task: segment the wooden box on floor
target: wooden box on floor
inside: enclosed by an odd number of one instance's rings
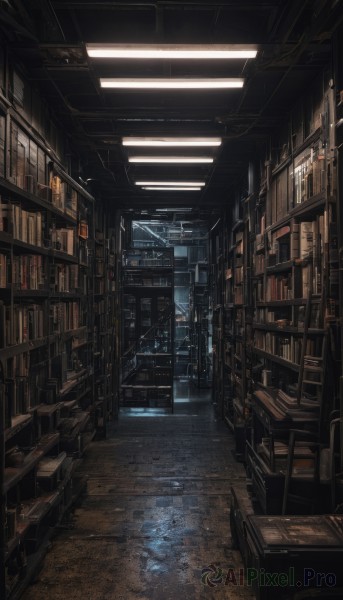
[[[291,600],[318,598],[343,598],[343,515],[287,516],[248,515],[246,521],[246,533],[247,565],[246,578],[250,578],[250,584],[258,600],[271,600],[275,598]]]
[[[240,550],[245,566],[247,566],[248,551],[246,537],[246,524],[248,515],[254,514],[254,509],[251,497],[249,493],[245,482],[240,482],[231,487],[230,525],[232,542],[232,548]]]

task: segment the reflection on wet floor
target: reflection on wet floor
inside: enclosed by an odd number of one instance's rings
[[[245,477],[244,469],[232,456],[232,439],[226,427],[217,419],[211,399],[211,390],[200,390],[185,380],[175,381],[175,405],[173,414],[164,412],[157,414],[151,409],[124,411],[113,426],[108,438],[92,444],[82,464],[82,472],[88,476],[87,494],[82,503],[75,511],[73,520],[56,537],[37,581],[23,596],[24,600],[61,600],[69,597],[75,600],[177,600],[181,597],[190,600],[251,598],[250,589],[225,584],[225,579],[211,579],[217,583],[211,587],[207,567],[213,565],[224,572],[230,568],[239,569],[242,565],[239,553],[231,548],[229,521],[229,492],[231,483]]]

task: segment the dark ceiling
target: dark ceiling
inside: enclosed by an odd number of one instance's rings
[[[242,186],[247,173],[247,163],[265,144],[270,134],[287,116],[290,107],[330,58],[331,48],[330,38],[342,19],[342,0],[291,0],[155,1],[29,0],[0,0],[0,12],[2,33],[11,50],[27,69],[32,80],[54,108],[58,119],[82,157],[84,179],[95,179],[90,185],[111,200],[115,206],[135,207],[160,206],[192,206],[206,210],[227,203],[233,190]],[[84,45],[91,42],[124,43],[224,43],[257,44],[259,51],[256,60],[223,61],[219,63],[180,61],[89,60]],[[128,151],[120,145],[121,137],[140,135],[222,136],[223,144],[216,151],[214,165],[192,166],[135,166],[127,163]],[[102,91],[98,82],[100,76],[131,77],[204,77],[216,75],[223,77],[245,77],[245,84],[242,90],[181,92],[131,91]],[[141,190],[132,184],[137,179],[150,179],[204,178],[208,185],[200,192],[152,192]]]

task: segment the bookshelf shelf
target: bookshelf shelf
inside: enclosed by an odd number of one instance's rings
[[[16,447],[32,448],[29,453],[20,451],[17,466],[6,466],[3,475],[2,499],[4,511],[8,511],[7,504],[12,507],[24,490],[26,497],[32,494],[32,500],[36,495],[37,468],[43,457],[56,455],[61,441],[60,433],[56,429],[62,404],[57,401],[61,396],[67,400],[77,389],[79,394],[76,405],[63,408],[68,412],[77,410],[80,400],[88,407],[89,399],[84,403],[80,387],[83,383],[80,377],[64,385],[65,369],[68,361],[84,359],[89,351],[88,328],[82,329],[74,326],[80,318],[76,315],[84,302],[80,293],[63,290],[65,283],[60,284],[56,277],[58,269],[65,275],[79,277],[79,257],[68,248],[78,249],[76,209],[81,197],[75,186],[69,189],[74,204],[72,209],[67,202],[63,208],[54,205],[55,199],[48,181],[47,158],[41,151],[39,180],[45,184],[38,185],[35,193],[23,189],[23,185],[1,179],[0,222],[0,240],[6,268],[5,275],[7,286],[0,289],[1,344],[0,355],[5,377],[4,395],[5,415],[4,449],[6,464],[11,465],[11,455]],[[29,550],[31,542],[27,534],[32,526],[32,512],[27,520],[17,521],[18,507],[10,510],[13,521],[6,546],[6,560],[17,551],[19,541]],[[64,503],[66,496],[65,486],[69,485],[66,478],[60,490],[46,504],[42,494],[32,503],[29,498],[26,503],[35,514],[39,507],[45,506],[42,517],[49,514],[58,503]],[[55,332],[50,317],[52,311],[75,312],[70,336]],[[68,252],[60,251],[52,247],[54,243],[64,244]],[[37,185],[31,175],[25,179],[27,185]],[[74,336],[84,335],[82,343],[74,344]],[[49,277],[53,278],[55,290],[51,289]],[[87,372],[84,383],[92,377]]]
[[[121,379],[121,406],[144,406],[173,409],[173,388],[172,381],[173,365],[174,325],[172,317],[174,313],[173,295],[174,289],[173,250],[169,248],[133,248],[122,252],[122,297],[123,301]],[[179,330],[183,329],[181,324]]]
[[[245,462],[255,497],[259,499],[263,512],[281,512],[285,478],[280,469],[281,454],[273,451],[284,443],[284,457],[287,453],[291,427],[309,427],[315,434],[318,444],[323,441],[327,433],[323,429],[323,401],[326,411],[334,410],[341,393],[337,381],[331,381],[330,374],[338,367],[340,342],[337,342],[339,287],[338,235],[340,210],[337,206],[337,170],[331,148],[335,147],[335,129],[321,124],[334,122],[334,95],[323,76],[317,83],[322,95],[315,100],[310,90],[290,112],[287,124],[271,136],[269,149],[250,164],[244,189],[228,199],[230,207],[212,233],[212,271],[214,346],[214,397],[222,417],[234,431],[236,457]],[[263,406],[256,396],[262,388],[267,397]],[[312,108],[304,119],[304,105]],[[315,404],[308,407],[309,399],[314,399]],[[266,452],[267,439],[273,438]]]
[[[273,362],[277,363],[290,369],[293,371],[298,372],[299,370],[299,365],[298,365],[287,360],[274,354],[270,353],[258,348],[253,348],[253,353],[269,360]]]
[[[298,327],[284,326],[278,326],[271,323],[266,324],[262,323],[253,322],[253,328],[265,331],[270,331],[280,333],[278,334],[288,333],[292,335],[298,335],[303,336],[304,330]],[[317,328],[313,328],[309,327],[308,330],[309,335],[323,335],[327,332],[325,329]]]
[[[115,224],[109,225],[109,211],[105,209],[106,200],[96,199],[71,176],[74,171],[78,178],[79,157],[75,156],[64,133],[58,129],[49,108],[37,97],[35,107],[29,102],[18,109],[0,93],[1,112],[0,117],[2,164],[0,183],[0,391],[3,409],[1,450],[6,467],[2,472],[1,512],[8,525],[5,534],[6,555],[1,564],[0,581],[6,581],[6,597],[25,586],[26,576],[20,573],[12,579],[7,569],[19,551],[27,554],[30,565],[42,554],[44,543],[39,535],[34,541],[33,525],[48,530],[50,535],[58,520],[71,505],[76,495],[80,478],[74,471],[77,464],[76,456],[81,456],[97,431],[106,434],[107,424],[117,412],[119,394],[115,392],[116,356],[117,298],[115,294],[117,271]],[[45,478],[41,471],[43,462],[58,465],[47,478],[52,487],[50,495],[46,495],[39,486]],[[26,99],[32,98],[31,84],[23,79]],[[46,131],[51,132],[53,140],[45,140]],[[25,504],[24,518],[20,508]]]
[[[59,443],[60,437],[58,433],[53,433],[42,437],[39,443],[25,458],[21,467],[5,467],[3,489],[3,493],[7,493],[10,489],[23,479],[23,477],[33,470],[41,458]]]
[[[291,270],[294,265],[294,261],[284,261],[286,262],[279,263],[275,265],[266,267],[266,272],[267,276],[269,274],[283,272]]]

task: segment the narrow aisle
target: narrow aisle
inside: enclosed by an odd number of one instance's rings
[[[23,596],[24,600],[61,600],[67,598],[76,600],[180,600],[252,598],[250,590],[242,587],[224,584],[228,568],[234,568],[236,572],[242,565],[239,552],[231,549],[229,518],[229,490],[232,483],[244,477],[244,469],[232,456],[232,440],[226,427],[217,421],[207,391],[192,389],[185,383],[178,383],[176,390],[177,397],[174,414],[149,416],[144,410],[133,417],[123,413],[108,439],[92,444],[82,465],[82,471],[89,477],[87,495],[74,514],[73,527],[63,529],[54,541],[35,584],[31,586]],[[223,570],[223,580],[213,587],[202,581],[202,569],[214,564]],[[210,577],[213,582],[213,572],[209,570]]]

